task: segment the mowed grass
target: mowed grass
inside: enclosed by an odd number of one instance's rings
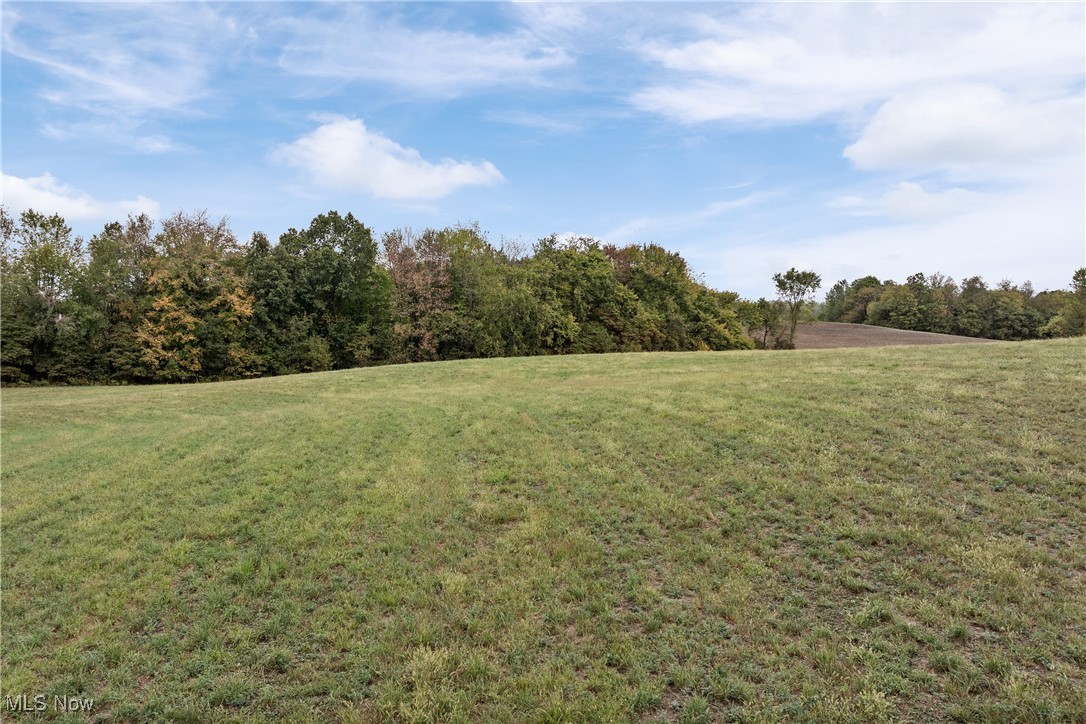
[[[3,692],[93,697],[100,720],[479,721],[1086,720],[1086,398],[1086,343],[1066,341],[847,350],[612,355],[448,362],[189,386],[4,390],[3,396],[2,629]]]

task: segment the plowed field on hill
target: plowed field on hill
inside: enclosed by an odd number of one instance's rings
[[[853,347],[871,347],[905,345],[920,345],[991,342],[991,340],[962,336],[904,330],[868,325],[833,322],[819,322],[809,325],[800,325],[796,331],[796,349],[823,349]]]

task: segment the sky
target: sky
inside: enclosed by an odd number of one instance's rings
[[[227,218],[241,242],[260,230],[273,239],[329,210],[352,213],[378,234],[394,229],[478,222],[494,244],[530,245],[548,234],[587,236],[618,245],[654,242],[680,253],[709,286],[750,297],[773,296],[772,273],[795,267],[820,273],[824,290],[838,280],[871,275],[900,282],[915,272],[1033,283],[1036,290],[1068,288],[1074,268],[1086,265],[1086,23],[1083,3],[797,3],[721,4],[585,3],[25,3],[2,3],[2,202],[14,215],[27,208],[62,215],[86,239],[110,221],[143,212],[159,220],[180,210]]]

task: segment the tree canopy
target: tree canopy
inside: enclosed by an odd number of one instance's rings
[[[850,282],[841,279],[828,292],[820,316],[822,320],[872,324],[909,330],[944,333],[1001,340],[1020,340],[1059,336],[1076,336],[1086,334],[1086,267],[1073,272],[1070,290],[1055,290],[1036,293],[1029,281],[1016,285],[1004,279],[993,289],[978,276],[964,278],[960,284],[942,274],[913,274],[902,284],[869,276]]]
[[[812,301],[814,292],[821,286],[821,277],[813,271],[800,271],[792,267],[787,272],[774,274],[773,278],[779,297],[786,307],[789,332],[787,346],[794,346],[795,331],[802,312],[808,302]]]
[[[793,268],[773,276],[779,299],[750,301],[707,287],[679,254],[655,243],[617,247],[590,238],[560,239],[554,234],[539,240],[528,253],[516,246],[495,247],[478,225],[386,231],[379,239],[354,215],[330,211],[280,235],[277,244],[258,231],[246,242],[238,241],[225,219],[212,220],[204,212],[176,213],[156,223],[145,214],[110,223],[85,243],[60,216],[27,211],[14,219],[0,206],[3,243],[0,258],[0,379],[5,383],[186,382],[337,369],[374,364],[483,357],[604,352],[710,350],[792,347],[797,323],[810,313],[821,276]],[[941,274],[913,274],[902,284],[870,276],[834,283],[821,306],[820,319],[1010,340],[1086,334],[1086,268],[1073,273],[1071,289],[1035,292],[1029,282],[1017,286],[1006,280],[991,288],[977,276],[957,282]]]
[[[205,213],[176,213],[157,224],[144,215],[108,224],[86,244],[60,218],[27,211],[16,220],[3,213],[3,382],[184,382],[335,369],[371,364],[478,357],[650,350],[752,348],[738,315],[737,295],[710,290],[692,274],[682,257],[657,245],[605,247],[593,239],[560,240],[555,236],[540,239],[529,256],[494,248],[477,225],[415,231],[407,228],[386,232],[379,241],[355,216],[332,211],[315,217],[306,228],[287,230],[275,243],[258,231],[246,244],[238,241],[225,220],[210,220]]]

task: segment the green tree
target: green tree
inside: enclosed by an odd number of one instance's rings
[[[703,309],[706,314],[699,314],[699,286],[692,277],[685,261],[678,253],[670,252],[655,243],[641,246],[630,246],[620,250],[605,247],[604,252],[610,257],[618,279],[635,294],[645,308],[649,319],[642,345],[644,349],[663,350],[689,350],[709,348],[704,330],[695,329],[703,322],[711,323],[713,315],[710,306]]]
[[[876,276],[866,276],[853,281],[849,286],[842,312],[838,319],[829,321],[839,321],[849,323],[865,323],[867,319],[867,310],[870,304],[875,301],[882,292],[883,284]]]
[[[1081,336],[1086,335],[1086,267],[1076,269],[1072,276],[1072,287],[1070,295],[1066,296],[1059,312],[1055,315],[1042,327],[1041,334],[1045,336]]]
[[[958,300],[953,317],[953,330],[956,334],[981,338],[991,338],[991,297],[986,283],[978,276],[973,276],[962,280]]]
[[[874,325],[907,330],[920,330],[922,319],[922,312],[913,289],[906,285],[893,284],[884,287],[877,299],[869,304],[866,323]]]
[[[554,234],[539,241],[528,264],[531,282],[537,296],[547,309],[543,341],[549,350],[557,352],[592,353],[646,349],[651,334],[652,320],[635,293],[620,282],[610,259],[596,240],[586,237],[560,242]]]
[[[783,302],[779,300],[768,300],[761,298],[754,302],[744,302],[740,308],[740,315],[757,347],[761,349],[769,349],[778,347],[785,342],[782,336],[786,326],[787,310]]]
[[[815,292],[821,286],[821,277],[813,271],[799,271],[793,267],[784,273],[776,273],[773,277],[779,297],[786,305],[789,334],[787,343],[788,347],[793,347],[795,331],[803,311]]]
[[[994,339],[1007,340],[1024,340],[1038,337],[1043,320],[1039,312],[1027,306],[1024,294],[1015,288],[1001,288],[991,292],[991,302],[988,308],[991,326],[990,337]]]
[[[301,349],[312,349],[314,344],[304,342],[313,334],[311,318],[302,314],[296,300],[297,292],[294,281],[294,259],[283,250],[273,248],[267,236],[261,232],[254,232],[245,253],[245,286],[253,301],[251,318],[247,331],[247,344],[253,353],[256,368],[260,374],[286,374],[314,369],[309,361],[297,363],[294,346],[302,342]],[[331,362],[329,357],[326,365],[317,368],[326,370]],[[327,350],[327,342],[322,349]]]
[[[390,307],[390,281],[386,272],[377,265],[377,244],[370,229],[349,213],[344,217],[334,210],[314,218],[306,230],[291,229],[282,235],[275,250],[280,265],[288,273],[293,290],[293,308],[289,314],[308,316],[314,334],[326,340],[335,368],[347,368],[387,358],[391,330]]]
[[[928,315],[930,327],[927,331],[943,333],[948,333],[952,331],[954,309],[957,303],[959,291],[954,279],[937,272],[927,278],[929,292],[927,293]]]
[[[835,322],[840,321],[845,311],[848,298],[849,286],[847,279],[842,279],[835,283],[827,292],[819,317],[823,321]]]
[[[4,381],[50,380],[55,381],[87,381],[94,373],[88,366],[94,357],[87,345],[94,325],[91,310],[85,309],[74,293],[84,273],[86,264],[82,238],[72,236],[72,230],[58,214],[48,216],[31,210],[23,211],[17,223],[3,210],[0,214],[3,237],[2,263],[0,263],[3,291],[0,301],[0,324],[3,328],[3,338],[0,342],[0,362]]]
[[[510,262],[501,267],[501,281],[493,286],[480,315],[480,325],[491,332],[491,339],[498,340],[501,346],[500,354],[508,356],[534,355],[543,353],[547,346],[547,333],[553,333],[557,326],[554,321],[558,313],[541,302],[532,286],[529,270],[524,264]]]
[[[152,237],[154,222],[148,215],[129,216],[126,222],[109,222],[88,244],[89,260],[85,276],[77,292],[87,307],[94,308],[99,327],[94,337],[94,353],[101,369],[100,378],[129,381],[148,377],[142,365],[137,333],[141,321],[150,307],[148,283],[156,254]]]

